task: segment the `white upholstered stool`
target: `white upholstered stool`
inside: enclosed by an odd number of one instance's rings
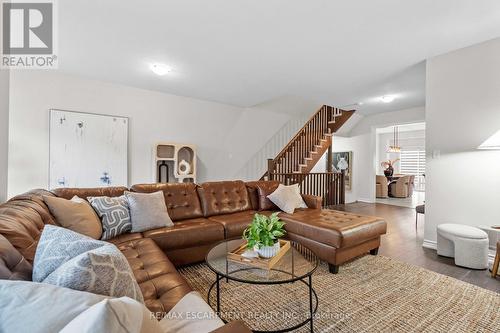
[[[437,226],[437,251],[438,255],[449,257],[454,257],[456,265],[476,269],[486,269],[488,266],[488,237],[487,233],[480,229],[471,226],[456,224],[441,224]]]

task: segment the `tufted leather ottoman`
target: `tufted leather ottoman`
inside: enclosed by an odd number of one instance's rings
[[[355,257],[368,252],[372,254],[377,254],[381,235],[385,234],[387,229],[386,222],[380,218],[355,214],[346,212],[323,209],[316,210],[298,210],[293,214],[281,213],[280,218],[286,223],[285,228],[290,239],[300,242],[314,251],[319,258],[328,262],[331,273],[337,273],[339,265]]]

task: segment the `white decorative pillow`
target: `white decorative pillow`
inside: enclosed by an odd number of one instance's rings
[[[103,231],[101,239],[106,240],[113,238],[117,236],[131,231],[132,227],[127,198],[124,195],[119,197],[89,197],[87,198],[101,219]]]
[[[173,222],[169,216],[163,192],[161,191],[151,193],[145,193],[125,192],[129,207],[132,226],[131,232],[141,232],[162,227],[173,226]]]
[[[120,333],[124,332],[131,333],[161,333],[162,331],[158,321],[144,305],[128,297],[123,297],[114,299],[106,299],[94,305],[83,312],[66,325],[59,333],[72,333],[76,332],[83,333]]]
[[[28,281],[18,281],[0,280],[0,332],[25,332],[48,333],[58,332],[76,317],[90,307],[106,298],[106,296],[103,296],[81,291],[77,291],[48,284]]]
[[[307,206],[303,200],[300,194],[300,190],[298,184],[287,186],[280,184],[274,192],[266,197],[271,200],[281,210],[289,214],[293,214],[296,208],[307,208]]]
[[[41,282],[49,275],[64,263],[85,252],[96,249],[109,244],[107,242],[99,241],[62,227],[50,225],[45,225],[36,249],[33,265],[32,281],[37,282]]]
[[[194,291],[185,295],[167,314],[159,323],[163,333],[201,333],[210,332],[224,326],[224,322],[219,318],[213,310],[204,300],[199,293]]]

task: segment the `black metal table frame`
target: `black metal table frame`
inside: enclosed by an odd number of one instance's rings
[[[277,333],[293,331],[309,323],[310,323],[310,331],[313,332],[313,320],[318,308],[318,297],[312,286],[312,275],[317,268],[317,266],[307,274],[303,276],[293,278],[289,280],[281,281],[249,281],[232,277],[229,275],[240,271],[260,269],[253,267],[241,268],[227,274],[222,274],[208,265],[212,271],[216,274],[216,280],[208,290],[207,301],[210,306],[210,295],[215,285],[216,289],[216,311],[218,316],[220,313],[220,280],[224,279],[228,282],[232,280],[237,282],[255,285],[265,285],[284,284],[293,283],[299,281],[308,286],[309,292],[309,318],[302,322],[294,326],[278,330],[269,331],[251,330],[256,333]],[[270,270],[276,271],[290,275],[293,277],[293,274],[282,270],[274,269]],[[313,295],[315,299],[315,306],[313,310]],[[308,282],[303,280],[308,277]],[[222,317],[220,318],[227,323]]]

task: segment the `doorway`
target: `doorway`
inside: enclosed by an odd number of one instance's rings
[[[379,128],[376,129],[376,159],[377,163],[376,180],[376,202],[381,203],[412,208],[424,203],[425,199],[425,166],[426,162],[425,141],[425,123],[415,123],[411,124],[403,124]]]

